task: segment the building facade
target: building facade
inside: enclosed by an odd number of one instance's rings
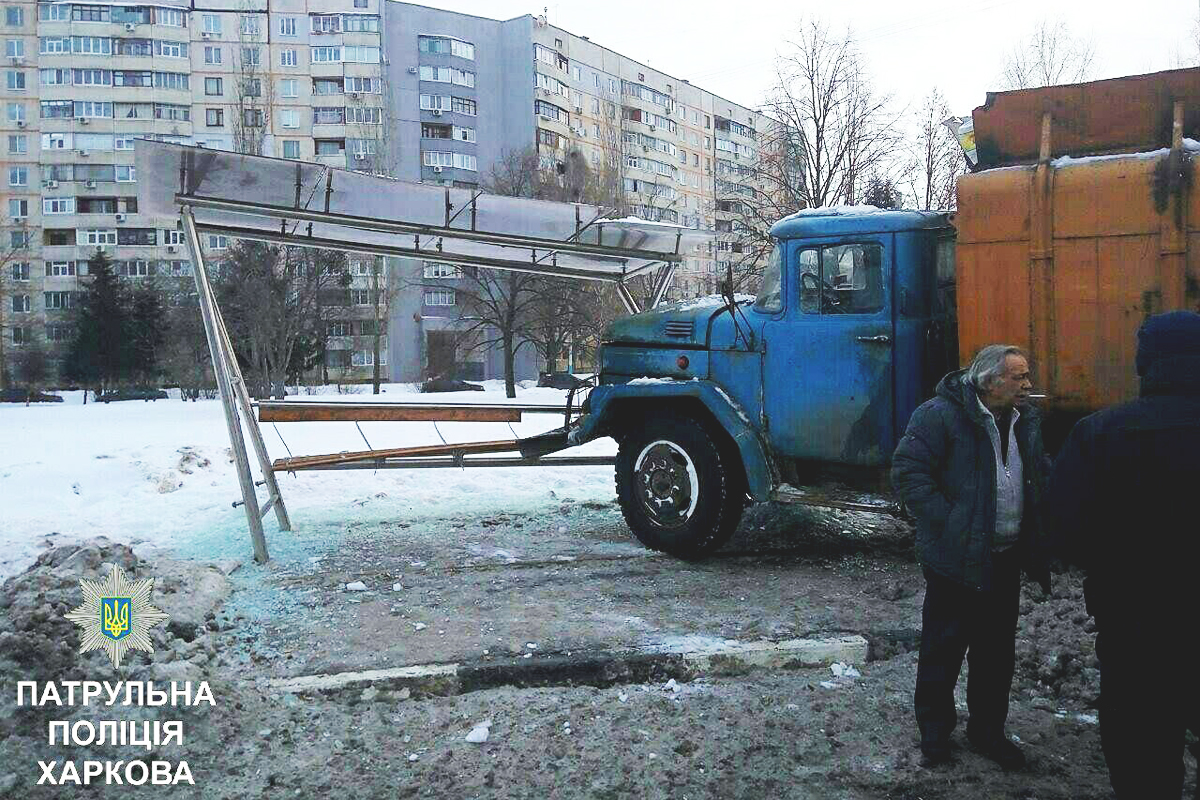
[[[200,0],[136,5],[8,0],[0,1],[0,38],[3,42],[0,130],[4,167],[0,185],[0,251],[6,259],[0,320],[7,357],[37,343],[58,359],[70,335],[70,309],[79,297],[89,258],[100,248],[115,262],[116,272],[132,281],[190,274],[190,261],[176,219],[142,215],[137,208],[133,142],[140,137],[320,162],[351,169],[380,169],[386,138],[379,0]],[[326,373],[333,379],[359,380],[370,375],[377,327],[377,267],[367,259],[350,260],[351,280],[342,305],[330,310]],[[207,257],[219,262],[230,244],[223,236],[202,236]]]
[[[3,43],[0,131],[5,166],[0,177],[0,252],[5,258],[0,310],[5,355],[40,341],[57,357],[71,334],[69,319],[91,254],[102,248],[129,280],[191,274],[188,257],[175,218],[152,218],[137,211],[133,142],[140,137],[303,160],[451,186],[482,188],[505,155],[534,148],[544,168],[561,167],[573,152],[613,185],[614,211],[727,234],[709,248],[686,253],[669,296],[684,297],[712,293],[732,256],[735,194],[748,191],[763,115],[532,16],[496,20],[385,0],[167,0],[141,5],[0,0],[0,39]],[[408,381],[439,374],[478,379],[503,377],[503,359],[496,350],[470,350],[459,340],[462,273],[451,267],[404,260],[351,259],[351,287],[330,313],[324,374],[331,379],[360,380],[371,376],[375,335],[383,335],[387,378]],[[532,346],[519,350],[518,378],[534,377],[538,365]],[[205,235],[202,246],[218,262],[230,242]]]

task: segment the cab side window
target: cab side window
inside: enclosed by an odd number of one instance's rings
[[[883,309],[884,297],[882,259],[882,247],[874,243],[852,243],[848,244],[801,250],[798,258],[800,281],[800,307],[804,314],[872,314]]]

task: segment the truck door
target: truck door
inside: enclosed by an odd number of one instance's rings
[[[786,314],[765,324],[764,403],[769,440],[777,453],[795,458],[867,466],[886,464],[894,445],[893,416],[893,328],[891,307],[892,237],[888,235],[825,243],[808,240],[788,242],[788,298]]]

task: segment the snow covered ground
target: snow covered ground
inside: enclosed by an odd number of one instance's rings
[[[0,405],[0,580],[26,567],[44,547],[100,535],[137,545],[140,552],[162,549],[197,555],[249,557],[251,551],[244,512],[230,503],[240,498],[220,401],[130,401],[110,404],[82,403],[82,393],[64,393],[64,404]],[[566,494],[578,501],[606,502],[614,497],[612,467],[521,468],[318,471],[278,476],[296,533],[354,522],[409,520],[507,511],[530,512],[552,507]],[[527,415],[518,423],[439,423],[361,423],[372,449],[440,443],[438,432],[450,443],[527,437],[562,425],[561,415]],[[263,435],[272,458],[368,449],[353,422],[264,424]],[[544,388],[522,388],[514,401],[504,397],[503,382],[487,382],[486,391],[423,395],[407,384],[387,385],[385,395],[297,395],[296,400],[384,401],[470,403],[565,404],[566,391]],[[612,455],[616,445],[606,438],[569,452],[581,455]],[[282,537],[271,513],[266,520],[268,546]]]

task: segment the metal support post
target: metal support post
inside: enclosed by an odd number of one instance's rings
[[[218,321],[193,216],[189,207],[184,206],[181,211],[187,243],[192,257],[194,278],[215,376],[221,398],[240,486],[256,562],[265,563],[269,558],[255,489],[235,400],[222,338],[218,329]]]

